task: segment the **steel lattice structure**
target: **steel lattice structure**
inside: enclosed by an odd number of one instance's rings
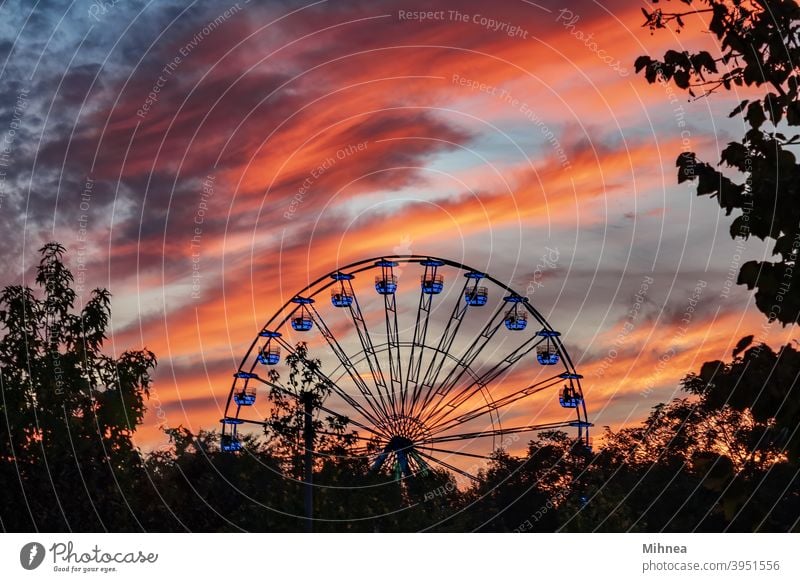
[[[332,392],[318,412],[346,419],[364,445],[354,448],[354,454],[368,456],[377,471],[389,467],[398,478],[425,470],[433,464],[475,480],[475,474],[450,462],[452,458],[488,459],[498,445],[498,438],[558,429],[576,428],[578,441],[589,446],[589,423],[580,378],[559,335],[525,297],[490,275],[451,260],[427,256],[399,255],[357,261],[317,279],[293,296],[269,319],[251,345],[234,376],[222,421],[222,448],[233,451],[240,449],[239,427],[246,424],[266,426],[265,413],[254,406],[259,388],[272,389],[298,396],[263,370],[281,365],[282,355],[296,353],[293,338],[322,338],[328,354],[315,374]],[[530,414],[527,404],[534,396],[550,392],[554,410],[567,410],[568,418],[537,423],[508,421],[508,417]],[[402,328],[403,314],[396,297],[409,269],[419,270],[418,295],[413,322]],[[371,292],[382,302],[382,321],[371,321],[353,283],[372,270],[376,274]],[[448,280],[464,282],[454,301],[445,292]],[[348,333],[354,348],[342,344],[341,329]],[[337,313],[337,323],[332,323],[330,309]],[[463,275],[450,280],[453,270]],[[470,319],[479,310],[486,315]],[[402,282],[396,274],[402,269]]]

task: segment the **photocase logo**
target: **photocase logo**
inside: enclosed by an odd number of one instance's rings
[[[40,566],[45,557],[45,549],[42,544],[35,542],[30,542],[23,546],[20,552],[20,562],[23,568],[27,570],[33,570]]]

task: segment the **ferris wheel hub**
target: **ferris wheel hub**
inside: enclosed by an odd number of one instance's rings
[[[396,452],[399,451],[405,451],[410,449],[414,447],[414,442],[408,438],[403,436],[395,435],[389,439],[386,449]]]
[[[395,438],[404,438],[412,442],[418,444],[425,441],[430,436],[430,431],[426,425],[419,419],[411,416],[400,414],[389,416],[386,426],[390,435],[389,442]]]

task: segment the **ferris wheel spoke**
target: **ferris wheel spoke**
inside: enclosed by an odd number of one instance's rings
[[[460,474],[463,476],[468,478],[475,482],[480,483],[480,479],[477,477],[465,471],[435,457],[431,455],[425,453],[421,451],[417,451],[420,455],[449,470]]]
[[[376,351],[363,316],[358,299],[350,279],[345,279],[342,284],[353,299],[348,308],[372,376],[383,409],[388,411],[391,405],[389,399],[389,395],[385,380]]]
[[[293,349],[290,344],[282,338],[277,338],[278,342],[291,354],[299,358],[303,361],[304,366],[316,376],[337,395],[348,404],[365,419],[377,427],[383,426],[383,422],[374,416],[368,411],[349,394],[323,372],[317,366],[310,362],[305,358],[300,356]]]
[[[558,422],[530,425],[505,429],[493,429],[460,434],[435,437],[426,440],[426,443],[440,443],[491,437],[528,432],[551,430],[569,427],[576,425],[575,421],[563,421]]]
[[[425,268],[420,287],[420,296],[417,309],[414,336],[411,346],[402,398],[404,413],[409,384],[413,384],[412,400],[408,405],[410,414],[412,414],[419,389],[419,378],[421,370],[430,317],[433,295],[441,291],[442,282],[437,272],[439,266],[441,266],[441,261],[422,261]],[[433,293],[435,285],[439,285],[438,290]]]
[[[497,321],[498,317],[503,313],[504,307],[502,306],[497,309],[481,332],[473,341],[463,355],[459,359],[459,364],[453,367],[440,385],[436,388],[436,394],[446,394],[456,385],[467,369],[471,369],[471,366],[484,348],[491,340],[502,324],[502,319]]]
[[[346,370],[348,374],[363,396],[365,401],[375,415],[384,420],[388,419],[389,415],[378,398],[372,393],[347,354],[341,346],[325,322],[320,314],[311,304],[309,312],[312,319],[334,353]]]
[[[457,297],[455,306],[441,335],[436,349],[424,375],[422,385],[418,387],[418,392],[413,399],[415,406],[423,391],[425,392],[419,411],[423,410],[435,386],[439,375],[462,323],[469,306],[468,302],[462,300],[470,285],[471,279],[467,279],[464,284],[463,289]],[[412,408],[411,414],[415,414],[416,408]]]
[[[394,413],[403,412],[402,391],[403,382],[402,377],[402,369],[400,349],[398,319],[395,292],[390,293],[383,293],[384,301],[384,308],[388,349],[388,355],[390,379],[391,388],[389,392],[391,405]],[[398,397],[400,402],[398,407]]]
[[[379,437],[385,436],[380,432],[358,421],[354,420],[348,416],[339,414],[328,408],[321,405],[316,406],[322,411],[327,413],[343,421],[348,424],[351,424],[374,435],[374,436]]]
[[[358,435],[348,434],[344,434],[336,432],[321,430],[315,430],[315,433],[324,435],[329,436],[345,437],[350,438],[357,440],[370,442],[374,440],[374,437],[366,437]]]
[[[438,419],[436,423],[429,426],[430,434],[437,434],[449,429],[458,424],[467,422],[479,417],[493,412],[510,405],[520,400],[561,383],[563,379],[558,375],[556,375],[518,390],[499,399],[485,403],[474,409],[460,414],[447,420],[458,408],[451,408],[443,415]]]
[[[348,424],[351,424],[376,436],[381,437],[385,435],[378,431],[379,425],[375,425],[375,429],[368,426],[347,416],[336,412],[322,405],[317,405],[318,409]],[[295,399],[299,398],[297,394],[291,390],[274,382],[266,380],[255,374],[252,379],[278,391]]]
[[[409,452],[409,457],[418,467],[415,473],[418,472],[426,475],[430,468],[428,464],[422,457],[416,449],[411,449]]]
[[[533,336],[507,355],[503,360],[496,364],[476,380],[466,386],[448,398],[448,393],[441,394],[439,402],[432,406],[422,421],[426,423],[438,420],[442,413],[447,411],[448,407],[453,410],[459,407],[473,396],[483,389],[494,380],[507,372],[522,357],[536,348],[545,339],[538,336]]]
[[[488,460],[493,460],[493,457],[471,453],[467,453],[462,451],[455,451],[425,446],[423,444],[423,449],[437,452],[444,453],[467,457]]]

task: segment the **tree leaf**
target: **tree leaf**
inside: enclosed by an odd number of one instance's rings
[[[747,105],[749,102],[749,100],[745,99],[729,114],[729,118],[731,118],[741,113]]]

